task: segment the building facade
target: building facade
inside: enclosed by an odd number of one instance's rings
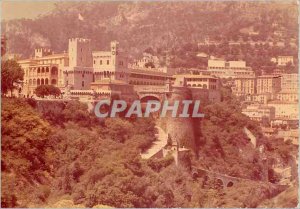
[[[285,66],[289,63],[292,63],[290,64],[294,65],[294,61],[293,56],[278,56],[276,62],[277,60],[277,65],[280,66]]]
[[[272,101],[267,104],[267,106],[276,108],[275,109],[275,117],[276,119],[285,120],[298,120],[299,114],[299,107],[297,102],[290,102],[276,101]]]
[[[59,88],[62,92],[64,98],[91,100],[96,99],[115,96],[129,100],[131,100],[139,95],[138,89],[142,89],[142,95],[153,93],[154,94],[161,95],[166,92],[166,83],[173,84],[180,82],[182,86],[193,89],[193,93],[210,101],[220,101],[219,78],[209,75],[207,72],[196,75],[190,74],[174,75],[166,70],[161,70],[160,68],[142,67],[131,68],[126,55],[123,51],[119,49],[119,43],[115,41],[110,42],[110,50],[106,51],[92,51],[91,39],[77,38],[70,38],[68,44],[68,53],[55,54],[50,49],[36,49],[32,58],[18,61],[21,66],[25,71],[24,84],[22,91],[23,95],[28,97],[35,95],[35,89],[41,85],[53,85]],[[155,64],[157,60],[152,60]]]
[[[97,81],[105,79],[118,80],[122,80],[126,82],[128,82],[129,77],[130,73],[128,66],[128,61],[124,53],[119,50],[119,43],[116,41],[112,41],[110,45],[110,51],[95,51],[91,54],[93,54],[93,65],[95,79],[93,80]]]
[[[257,79],[257,93],[260,94],[268,93],[275,94],[279,92],[281,88],[281,76],[268,75],[264,75],[262,76],[258,76]]]
[[[93,76],[92,54],[91,43],[90,39],[77,38],[69,39],[68,53],[69,61],[69,65],[64,68],[64,79],[63,86],[73,90],[73,89],[82,90],[86,90],[90,89],[90,83],[93,82],[94,77]]]
[[[209,60],[208,61],[208,66],[207,71],[211,73],[211,75],[213,75],[222,78],[233,78],[250,77],[254,77],[255,75],[254,71],[249,67],[246,66],[246,62],[244,61],[235,61],[215,60],[211,59]]]
[[[298,82],[299,82],[298,74],[294,73],[292,74],[282,74],[281,77],[281,90],[287,92],[298,92],[298,84],[299,86]]]
[[[35,49],[34,58],[17,61],[24,70],[24,81],[23,90],[22,94],[25,96],[29,96],[33,95],[35,90],[37,86],[42,85],[46,85],[50,84],[61,88],[64,86],[64,82],[63,71],[65,67],[69,65],[69,60],[68,55],[64,53],[62,54],[53,54],[51,50],[47,49]]]
[[[243,109],[242,108],[242,113],[247,116],[252,120],[258,121],[260,122],[264,120],[265,119],[268,121],[270,121],[274,119],[275,117],[275,109],[276,108],[263,105],[257,104],[253,104],[255,105],[250,105]]]
[[[246,77],[244,78],[238,78],[234,79],[234,84],[232,88],[232,90],[233,94],[237,96],[241,96],[252,95],[256,93],[256,78],[251,77],[247,78]]]

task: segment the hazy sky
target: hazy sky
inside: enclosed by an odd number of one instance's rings
[[[5,20],[17,19],[22,18],[30,18],[32,19],[37,17],[38,15],[47,13],[51,11],[54,7],[55,1],[49,2],[51,1],[16,1],[4,0],[1,2],[2,6],[2,11],[1,18]]]

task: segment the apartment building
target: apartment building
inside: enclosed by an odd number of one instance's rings
[[[249,67],[246,66],[246,62],[244,61],[229,61],[213,59],[209,59],[211,60],[208,60],[208,66],[207,71],[211,73],[211,75],[213,75],[222,78],[233,78],[250,77],[254,77],[255,75],[254,71]]]

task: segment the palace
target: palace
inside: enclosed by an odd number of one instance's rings
[[[159,64],[157,57],[146,54],[143,59],[134,62],[133,64],[129,63],[126,53],[120,49],[117,41],[110,42],[110,50],[104,51],[92,51],[91,39],[75,38],[70,38],[68,44],[68,52],[56,54],[49,49],[36,49],[32,58],[17,61],[25,71],[22,93],[23,97],[29,97],[34,96],[37,86],[50,84],[60,88],[62,95],[65,99],[78,99],[86,101],[98,100],[104,98],[118,98],[130,101],[150,95],[155,96],[161,99],[166,90],[168,83],[173,84],[183,82],[179,85],[189,88],[198,95],[197,98],[207,99],[211,101],[220,101],[219,80],[216,76],[202,74],[198,75],[185,74],[175,75],[167,71],[167,69],[160,66],[154,66]]]
[[[34,54],[34,58],[30,59],[20,60],[19,63],[24,70],[25,74],[24,73],[24,78],[23,95],[30,95],[34,94],[34,91],[37,86],[51,84],[60,87],[64,87],[63,71],[65,67],[69,65],[69,61],[68,54],[62,53],[64,54],[54,54],[48,49],[36,49]]]

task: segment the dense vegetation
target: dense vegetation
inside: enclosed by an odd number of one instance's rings
[[[173,51],[172,52],[171,67],[178,68],[178,67],[199,68],[205,68],[207,65],[207,58],[200,58],[197,56],[199,52],[205,53],[209,56],[214,56],[219,58],[223,58],[230,61],[235,60],[243,60],[247,62],[247,66],[251,67],[256,73],[261,74],[263,69],[266,72],[271,73],[274,69],[281,68],[288,73],[294,72],[295,73],[298,69],[297,65],[293,66],[290,64],[284,67],[277,67],[275,63],[270,61],[273,57],[288,55],[289,56],[293,56],[296,61],[297,59],[298,55],[298,49],[294,48],[289,45],[285,47],[271,46],[268,43],[264,44],[257,44],[252,46],[246,43],[239,45],[234,45],[230,46],[228,42],[224,42],[218,46],[201,46],[197,47],[191,44],[187,44]],[[159,56],[161,55],[157,54]]]
[[[12,60],[2,60],[1,63],[1,90],[2,94],[10,93],[16,88],[15,83],[15,82],[22,81],[24,76],[24,71],[21,67],[16,61]]]
[[[182,167],[176,167],[172,157],[161,159],[141,160],[139,153],[150,145],[155,138],[155,124],[153,119],[131,119],[127,120],[119,118],[107,119],[100,121],[87,111],[87,106],[75,101],[66,103],[58,102],[13,99],[3,98],[2,116],[2,206],[14,207],[18,206],[37,207],[52,206],[58,201],[69,198],[73,203],[90,207],[100,204],[118,207],[233,207],[256,206],[260,201],[273,195],[273,191],[266,185],[252,182],[252,184],[241,182],[225,190],[219,189],[214,181],[207,181],[201,177],[197,179],[193,179],[189,171]],[[222,104],[207,105],[204,110],[206,117],[200,126],[201,132],[198,149],[200,158],[193,157],[192,163],[209,169],[240,177],[259,180],[262,167],[258,162],[241,157],[238,148],[247,148],[253,150],[246,138],[241,132],[241,127],[246,126],[260,137],[259,130],[256,125],[236,112],[236,107],[233,102],[229,102],[230,96],[224,94]],[[261,143],[268,144],[271,153],[277,153],[282,159],[289,157],[289,153],[294,147],[279,140],[275,142],[261,140]],[[250,191],[255,191],[250,199],[249,195]],[[281,152],[273,151],[280,148]]]
[[[49,14],[39,17],[35,20],[25,19],[2,22],[2,29],[8,39],[8,52],[13,53],[20,53],[27,57],[32,54],[35,47],[50,47],[57,52],[61,52],[67,49],[68,39],[74,37],[92,38],[94,50],[108,48],[110,40],[118,40],[123,48],[134,58],[146,50],[159,56],[163,64],[168,64],[172,67],[201,67],[205,62],[195,55],[199,52],[204,52],[210,55],[219,56],[228,59],[245,59],[256,71],[259,66],[270,66],[270,57],[280,55],[294,55],[296,60],[297,49],[290,46],[290,42],[297,43],[298,34],[297,25],[298,12],[296,2],[277,3],[271,2],[77,2],[67,2],[65,3],[57,3],[55,9]],[[267,44],[256,44],[250,47],[246,43],[240,46],[228,46],[229,41],[255,41],[282,42],[286,43],[286,47],[272,47]],[[198,43],[203,41],[207,36],[212,41],[220,42],[222,46],[198,47]],[[283,37],[273,34],[277,31],[283,31]],[[257,35],[249,35],[250,31],[259,33]],[[84,20],[78,20],[78,13],[82,16]]]

